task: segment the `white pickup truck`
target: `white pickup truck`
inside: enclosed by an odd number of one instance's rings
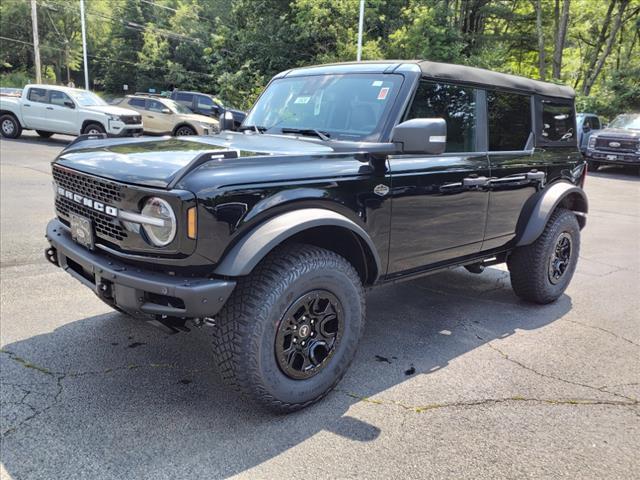
[[[137,111],[109,105],[97,95],[87,90],[45,85],[28,85],[23,88],[22,97],[0,97],[0,134],[7,138],[18,138],[24,129],[35,130],[42,137],[48,138],[55,133],[75,135],[105,133],[110,136],[127,136],[138,135],[143,132],[142,118]]]

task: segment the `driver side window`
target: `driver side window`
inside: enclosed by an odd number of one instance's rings
[[[63,107],[69,107],[64,103],[68,102],[72,102],[70,98],[64,93],[59,91],[52,90],[50,93],[50,98],[49,103],[55,105]]]
[[[446,152],[471,152],[475,150],[477,122],[476,117],[476,89],[462,86],[426,81],[421,81],[411,106],[405,119],[422,118],[443,118],[447,125],[447,135]]]

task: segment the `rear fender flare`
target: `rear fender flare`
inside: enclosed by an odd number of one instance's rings
[[[579,221],[581,228],[585,226],[588,209],[588,200],[583,189],[567,181],[561,181],[550,185],[544,189],[536,199],[531,209],[525,209],[530,211],[526,223],[517,239],[516,246],[522,246],[531,244],[541,235],[549,219],[556,208],[562,204],[567,203],[569,208],[579,217]]]
[[[238,276],[248,275],[263,258],[277,246],[286,240],[299,233],[312,228],[327,226],[339,227],[347,229],[354,233],[369,251],[373,258],[378,275],[381,271],[381,262],[376,247],[367,232],[360,226],[353,221],[341,214],[331,210],[319,208],[305,208],[292,211],[279,215],[264,222],[249,232],[242,238],[225,254],[215,270],[216,275],[233,277]]]

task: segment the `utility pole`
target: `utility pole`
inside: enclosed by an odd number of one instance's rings
[[[360,0],[359,17],[358,39],[357,52],[357,61],[360,63],[362,54],[362,42],[363,32],[364,14],[365,0]]]
[[[85,17],[84,0],[80,0],[81,24],[82,38],[83,48],[84,70],[85,89],[89,91],[89,79],[88,68],[87,53],[86,34]],[[36,0],[31,0],[34,2]]]
[[[37,13],[37,9],[36,0],[31,0],[31,7],[32,25],[33,35],[34,55],[34,59],[36,74],[36,83],[42,83],[41,64],[39,46],[38,24]]]

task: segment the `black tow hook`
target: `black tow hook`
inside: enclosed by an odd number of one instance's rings
[[[54,265],[58,267],[60,266],[58,260],[57,251],[53,246],[45,250],[45,255],[46,259]]]

